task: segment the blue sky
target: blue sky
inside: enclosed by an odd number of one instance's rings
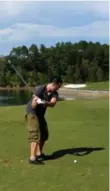
[[[58,42],[64,41],[64,42],[68,41],[75,42],[82,40],[104,43],[109,43],[109,8],[108,1],[67,1],[61,2],[63,1],[49,1],[41,2],[43,1],[36,2],[26,1],[28,2],[18,1],[14,2],[14,1],[8,2],[10,1],[0,1],[0,54],[8,54],[14,46],[15,47],[25,45],[29,47],[32,43],[38,44],[36,45],[44,44],[47,46],[55,45]]]

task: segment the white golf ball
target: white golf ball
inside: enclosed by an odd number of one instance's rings
[[[77,160],[74,160],[74,163],[77,163]]]

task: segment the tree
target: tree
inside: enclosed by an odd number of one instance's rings
[[[0,85],[6,85],[8,84],[12,86],[19,85],[23,85],[21,81],[18,77],[10,64],[8,64],[8,60],[11,60],[12,63],[20,73],[28,84],[32,86],[39,84],[46,83],[53,75],[57,75],[62,76],[65,82],[74,83],[86,82],[91,81],[101,81],[109,79],[109,46],[106,44],[102,45],[98,42],[95,43],[91,42],[87,42],[82,40],[82,41],[75,43],[68,42],[64,43],[64,42],[58,43],[54,46],[48,47],[48,48],[42,43],[39,49],[36,44],[32,44],[29,48],[23,45],[24,46],[13,47],[9,54],[5,57],[5,61],[0,61]]]

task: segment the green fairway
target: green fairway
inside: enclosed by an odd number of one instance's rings
[[[97,82],[89,83],[85,83],[87,86],[85,88],[81,88],[81,90],[85,89],[88,90],[109,90],[109,82],[107,81],[103,82]],[[68,84],[65,84],[62,86],[66,85]]]
[[[109,82],[107,81],[103,82],[97,82],[91,83],[87,83],[87,87],[83,89],[94,90],[109,90]]]
[[[54,109],[48,109],[47,114],[48,123],[50,132],[50,137],[45,147],[46,154],[53,154],[54,158],[53,160],[46,161],[44,166],[28,165],[29,147],[27,140],[27,133],[26,126],[24,118],[25,106],[11,107],[1,107],[0,110],[0,191],[61,191],[109,191],[108,184],[108,135],[109,132],[108,127],[108,99],[98,99],[96,100],[87,100],[65,101],[60,101]],[[79,162],[75,164],[74,162],[75,158]]]

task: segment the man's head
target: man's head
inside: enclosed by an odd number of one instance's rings
[[[51,91],[52,92],[56,91],[61,87],[62,83],[62,79],[59,77],[56,76],[52,78],[50,82],[47,86],[47,91]]]

